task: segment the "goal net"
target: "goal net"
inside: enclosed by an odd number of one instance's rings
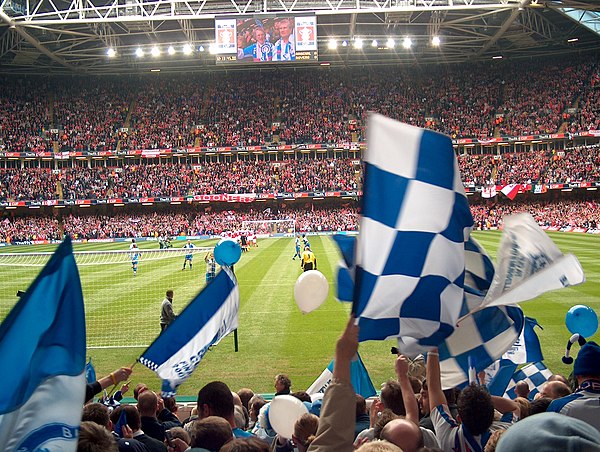
[[[293,219],[287,219],[283,220],[270,220],[242,221],[242,230],[252,232],[258,235],[279,236],[293,236],[296,231],[295,227],[296,221]]]
[[[174,309],[178,313],[193,299],[205,284],[205,255],[212,247],[198,247],[190,249],[140,249],[136,275],[134,277],[131,251],[100,251],[74,252],[80,276],[85,304],[87,339],[87,348],[148,346],[160,332],[159,320],[161,304],[167,290],[172,289],[174,293]],[[53,253],[10,253],[0,254],[0,322],[4,319],[18,300],[17,291],[25,291],[34,280]],[[182,270],[185,257],[188,253],[192,255],[192,269],[187,262],[186,269]]]

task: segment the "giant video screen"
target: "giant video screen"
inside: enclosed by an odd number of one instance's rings
[[[216,64],[250,64],[297,62],[310,62],[318,61],[317,34],[316,16],[279,16],[281,17],[215,19]]]

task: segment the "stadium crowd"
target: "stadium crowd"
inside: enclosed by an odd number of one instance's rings
[[[0,150],[52,150],[55,142],[59,150],[163,149],[198,146],[242,146],[261,145],[277,141],[293,144],[364,141],[367,111],[375,111],[412,124],[443,132],[455,138],[481,138],[594,130],[598,128],[598,94],[600,90],[598,62],[593,58],[521,64],[517,72],[512,65],[499,64],[444,68],[380,68],[376,70],[301,70],[285,72],[261,72],[250,78],[244,73],[173,78],[67,79],[3,78],[1,83],[9,88],[0,92]]]
[[[62,199],[84,199],[130,198],[171,196],[185,196],[199,194],[253,194],[341,191],[358,191],[362,184],[362,171],[355,159],[340,158],[336,159],[310,159],[306,160],[207,162],[192,165],[170,163],[126,164],[121,167],[97,166],[90,168],[80,166],[58,170],[34,168],[13,169],[0,169],[0,201],[41,200]],[[592,182],[600,180],[600,145],[578,147],[562,151],[541,151],[496,155],[459,155],[458,160],[464,184],[468,186],[504,185],[513,183],[536,184],[566,183],[580,181]]]
[[[39,200],[58,199],[57,191],[62,192],[63,199],[95,199],[139,197],[184,196],[196,194],[281,193],[335,191],[355,191],[362,182],[352,159],[290,160],[279,162],[251,161],[223,162],[209,162],[193,165],[181,165],[172,163],[129,165],[118,167],[66,168],[56,171],[35,168],[11,169],[0,169],[0,200]]]
[[[315,207],[309,204],[302,207],[291,207],[283,203],[279,210],[267,208],[262,211],[245,208],[233,210],[213,210],[211,206],[180,211],[144,213],[122,213],[107,215],[66,215],[61,219],[46,216],[6,217],[0,221],[0,242],[9,243],[40,240],[59,240],[64,232],[76,239],[91,239],[178,236],[218,235],[252,228],[255,233],[291,232],[293,220],[296,232],[356,231],[358,227],[358,209],[351,204],[323,207]],[[566,200],[557,202],[498,202],[486,204],[472,204],[471,209],[476,229],[502,228],[502,217],[513,213],[525,211],[531,213],[537,222],[543,227],[597,229],[600,216],[600,206],[598,202]],[[262,221],[267,220],[288,220],[277,232],[269,224],[243,225],[247,221]]]
[[[124,125],[129,107],[130,84],[116,80],[106,80],[101,83],[93,80],[76,78],[67,80],[56,80],[52,85],[53,97],[53,108],[55,128],[60,130],[59,139],[60,150],[69,150],[78,151],[91,149],[96,150],[116,149],[119,129]]]
[[[359,348],[358,327],[351,316],[336,345],[332,379],[321,398],[296,387],[285,373],[274,377],[274,396],[270,402],[249,388],[242,388],[235,392],[223,381],[211,381],[198,390],[196,407],[184,414],[173,397],[163,397],[149,389],[145,383],[138,383],[133,392],[136,405],[122,405],[112,397],[93,403],[92,397],[108,387],[132,379],[132,369],[124,367],[88,385],[86,392],[88,403],[84,406],[78,450],[82,452],[134,450],[180,452],[188,451],[303,452],[307,451],[328,452],[405,452],[432,451],[455,452],[513,452],[534,448],[544,451],[572,450],[594,452],[600,451],[600,423],[597,387],[600,383],[600,346],[590,341],[581,348],[575,361],[572,379],[556,373],[530,384],[523,380],[517,383],[513,397],[490,395],[484,371],[472,383],[461,390],[456,388],[442,390],[442,375],[437,348],[414,360],[401,355],[390,361],[390,373],[395,375],[382,385],[380,395],[365,400],[352,383],[351,362]],[[278,396],[282,406],[294,406],[291,402],[297,399],[305,406],[305,414],[289,414],[284,407],[277,411],[283,418],[274,418]],[[118,401],[130,388],[126,382],[119,392]]]

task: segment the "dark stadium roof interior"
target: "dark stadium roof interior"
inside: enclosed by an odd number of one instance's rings
[[[0,0],[0,74],[99,74],[146,73],[153,69],[169,72],[205,71],[232,67],[215,66],[215,57],[207,51],[214,38],[214,17],[299,15],[314,12],[318,17],[319,61],[346,66],[354,65],[456,63],[502,57],[507,60],[573,53],[586,53],[600,50],[600,0],[395,0],[366,1],[216,0]],[[149,50],[153,44],[162,48],[162,56],[137,58],[133,53],[139,45]],[[166,55],[167,46],[172,45],[180,49],[184,43],[191,43],[195,49],[191,55]],[[409,35],[414,43],[410,50],[403,49],[401,41]],[[352,48],[354,38],[364,38],[364,47],[359,50]],[[430,42],[433,35],[440,35],[441,45],[435,48]],[[383,46],[389,36],[396,40],[395,49]],[[336,50],[328,50],[328,42],[332,38],[339,42]],[[116,58],[107,58],[106,51],[110,46],[117,51]],[[379,44],[377,48],[370,44],[375,38]],[[350,44],[341,46],[343,40]]]

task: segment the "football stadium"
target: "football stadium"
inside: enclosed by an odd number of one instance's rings
[[[594,0],[223,1],[219,0],[0,0],[0,372],[6,393],[0,399],[0,450],[273,451],[422,450],[458,451],[523,450],[553,431],[547,450],[567,450],[568,437],[582,450],[600,450],[600,353],[598,325],[600,293],[600,5]]]

